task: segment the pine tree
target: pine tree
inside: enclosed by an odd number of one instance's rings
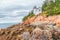
[[[46,14],[47,16],[52,15],[56,15],[60,14],[60,0],[55,0],[55,2],[51,1],[50,2],[50,3],[45,2],[42,7],[42,11],[46,11]]]

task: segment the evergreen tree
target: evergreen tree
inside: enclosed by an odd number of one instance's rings
[[[24,22],[27,18],[28,20],[28,16],[30,18],[34,16],[36,14],[33,13],[33,9],[30,13],[29,11],[29,14],[23,18],[23,20]]]
[[[55,0],[55,2],[51,1],[49,2],[51,3],[47,3],[45,2],[42,7],[42,11],[46,11],[46,15],[48,16],[51,15],[55,15],[60,14],[60,0]]]

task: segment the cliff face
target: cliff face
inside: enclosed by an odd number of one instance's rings
[[[1,29],[0,32],[0,40],[60,40],[60,26],[59,28],[60,24],[60,15],[52,16],[47,17],[44,15],[37,15],[33,17],[28,19],[24,22],[19,24],[14,25],[5,29]]]
[[[60,15],[51,16],[47,17],[43,15],[44,16],[40,16],[38,15],[33,17],[29,19],[28,19],[23,23],[26,24],[30,24],[38,21],[40,22],[51,23],[49,22],[54,23],[57,25],[55,26],[60,26]]]

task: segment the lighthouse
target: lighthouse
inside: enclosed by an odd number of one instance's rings
[[[33,9],[34,14],[36,15],[40,13],[41,13],[41,7],[35,6]]]

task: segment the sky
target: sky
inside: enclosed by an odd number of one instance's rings
[[[42,6],[44,0],[0,0],[0,23],[15,23],[19,22],[17,23],[22,22],[22,18],[27,15],[28,15],[28,13],[32,10],[34,6]]]

